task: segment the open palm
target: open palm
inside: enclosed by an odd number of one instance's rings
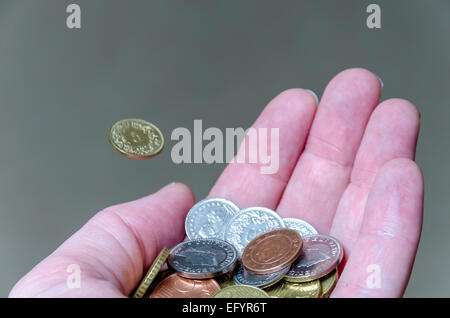
[[[409,279],[421,233],[423,205],[423,179],[419,167],[413,162],[419,127],[419,113],[413,104],[401,99],[390,99],[378,105],[381,89],[380,81],[373,73],[363,69],[350,69],[340,73],[330,81],[318,106],[315,98],[306,90],[290,89],[275,97],[262,112],[252,127],[279,128],[279,171],[275,174],[261,174],[258,164],[233,163],[228,165],[209,194],[210,197],[223,197],[233,201],[240,207],[263,206],[276,210],[282,217],[296,217],[311,223],[320,233],[329,234],[339,239],[344,247],[345,255],[340,267],[341,277],[331,297],[398,297],[403,295]],[[128,297],[138,284],[145,270],[163,247],[171,247],[184,239],[184,222],[186,214],[195,201],[192,191],[184,184],[174,183],[145,198],[107,208],[94,216],[90,221],[20,280],[9,294],[14,297]],[[67,283],[68,267],[73,264],[79,266],[81,273],[80,288],[69,288]],[[370,284],[369,277],[375,273],[378,279]]]

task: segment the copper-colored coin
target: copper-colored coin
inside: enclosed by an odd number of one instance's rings
[[[200,280],[196,280],[184,278],[176,274],[172,274],[163,280],[158,284],[148,298],[210,298],[221,289],[219,284],[213,279]]]
[[[293,263],[298,257],[300,255],[303,243],[301,236],[297,231],[285,228],[280,228],[264,233],[253,239],[246,247],[242,255],[242,264],[248,270],[257,274],[267,274],[279,271]]]

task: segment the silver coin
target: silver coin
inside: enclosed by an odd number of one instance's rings
[[[175,246],[171,251],[167,261],[169,267],[177,272],[182,277],[194,279],[205,279],[219,276],[234,270],[237,260],[238,254],[234,246],[222,240],[214,239],[196,239],[182,242]]]
[[[247,244],[253,239],[259,235],[271,230],[285,227],[283,220],[277,213],[269,209],[262,207],[251,207],[242,210],[230,220],[226,227],[224,239],[235,246],[240,256],[241,255]]]
[[[231,218],[238,213],[239,209],[234,203],[228,200],[220,198],[211,198],[200,201],[192,207],[186,217],[185,224],[185,230],[189,239],[195,239],[210,238],[223,239],[225,227]]]
[[[342,258],[343,251],[341,245],[335,238],[325,235],[312,235],[303,238],[303,247],[302,252],[298,259],[293,263],[289,272],[284,277],[285,280],[293,282],[306,282],[318,279],[326,275],[335,269]]]
[[[266,288],[274,284],[283,278],[285,274],[290,270],[290,266],[287,267],[279,271],[269,274],[256,274],[250,271],[246,270],[241,263],[233,278],[236,283],[242,285],[248,285],[262,288]]]
[[[300,219],[294,218],[283,218],[286,227],[295,230],[303,237],[305,236],[318,234],[317,230],[310,224]]]

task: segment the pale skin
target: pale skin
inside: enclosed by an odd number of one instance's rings
[[[280,136],[280,164],[277,174],[261,174],[258,164],[231,163],[227,166],[209,193],[208,197],[223,197],[233,201],[240,207],[262,206],[276,210],[283,217],[297,217],[309,222],[321,233],[333,235],[343,244],[345,255],[340,267],[340,279],[331,297],[402,297],[409,280],[421,233],[423,213],[423,176],[414,159],[420,123],[420,114],[412,103],[402,99],[390,99],[379,103],[381,85],[375,74],[363,69],[348,69],[335,76],[326,87],[319,104],[307,90],[291,89],[283,92],[270,102],[254,123],[254,127],[278,127]],[[98,213],[48,257],[38,264],[17,283],[10,293],[10,297],[128,297],[140,281],[143,274],[163,247],[172,247],[184,239],[184,219],[195,199],[189,187],[180,183],[172,183],[153,194],[137,200],[109,207]],[[67,288],[68,266],[76,263],[81,269],[81,288]],[[379,269],[379,285],[368,284],[369,277],[375,269]]]

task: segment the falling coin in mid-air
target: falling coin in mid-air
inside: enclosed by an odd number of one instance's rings
[[[135,159],[147,159],[156,156],[162,151],[164,144],[164,138],[162,132],[157,127],[150,123],[140,119],[124,119],[115,123],[110,130],[109,138],[110,142],[115,149],[126,156]]]

